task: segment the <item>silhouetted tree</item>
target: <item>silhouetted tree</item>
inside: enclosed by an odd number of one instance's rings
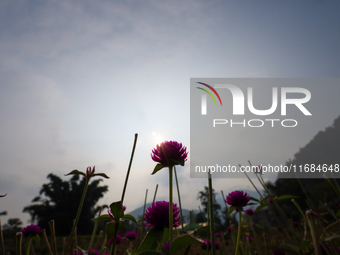
[[[19,218],[11,218],[9,219],[8,219],[7,223],[3,225],[3,234],[5,238],[10,237],[16,236],[14,235],[22,229],[21,225],[23,224]]]
[[[34,204],[24,207],[23,212],[28,212],[31,216],[32,222],[36,222],[40,227],[45,228],[47,232],[49,228],[48,223],[51,219],[55,221],[56,233],[58,235],[68,235],[72,228],[73,220],[75,219],[85,183],[85,178],[80,179],[79,175],[75,175],[68,181],[64,181],[54,174],[50,174],[46,177],[51,181],[47,184],[43,184],[42,188],[40,191],[40,196],[35,197],[31,202]],[[100,206],[96,206],[97,201],[108,191],[108,186],[99,186],[101,179],[90,181],[77,228],[78,234],[91,234],[94,222],[93,219],[98,211],[100,210]]]
[[[216,194],[214,191],[214,189],[212,189],[213,205],[215,227],[218,228],[222,225],[220,215],[219,213],[221,208],[220,204],[217,203],[216,198]],[[198,193],[197,199],[200,199],[203,210],[205,215],[205,219],[207,219],[208,205],[208,198],[209,188],[206,186],[205,186],[203,191],[198,192]]]

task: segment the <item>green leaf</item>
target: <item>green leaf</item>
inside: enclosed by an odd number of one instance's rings
[[[163,236],[161,241],[162,243],[167,242],[168,242],[169,238],[169,228],[164,228]]]
[[[204,227],[200,227],[195,230],[196,233],[206,232],[210,230],[209,226],[202,226]]]
[[[71,175],[80,175],[85,176],[85,173],[82,172],[78,170],[74,170],[69,173],[64,176]]]
[[[142,218],[138,220],[137,223],[139,223],[143,222],[144,219]]]
[[[256,205],[258,203],[249,203],[246,205]]]
[[[103,177],[107,179],[109,179],[109,177],[104,173],[97,173],[92,176],[99,176]]]
[[[35,235],[31,237],[32,241],[33,242],[37,244],[41,243],[40,242],[40,238],[39,235]]]
[[[255,227],[262,229],[263,229],[265,228],[261,225],[257,224],[255,224]]]
[[[173,240],[173,244],[172,242],[170,249],[172,255],[173,254],[180,250],[180,249],[188,246],[193,244],[200,243],[204,243],[204,241],[195,237],[191,235],[186,234],[178,237]]]
[[[269,203],[262,203],[262,204],[258,206],[255,210],[255,212],[257,212],[261,210],[263,208],[269,205]]]
[[[234,211],[236,207],[234,206],[230,206],[228,211],[228,215],[229,215]]]
[[[157,164],[154,169],[151,175],[155,174],[157,172],[163,168],[167,166],[161,164]]]
[[[111,220],[111,219],[110,215],[106,214],[105,215],[101,215],[96,219],[99,220]]]
[[[124,216],[124,211],[122,207],[122,202],[120,201],[116,202],[115,202],[111,204],[110,203],[110,208],[111,212],[115,218],[115,220],[118,220]]]
[[[250,200],[255,201],[260,203],[260,200],[257,199],[253,197],[250,197]]]
[[[106,229],[107,239],[109,240],[114,237],[116,231],[115,230],[115,222],[110,222],[106,224]]]
[[[334,239],[340,238],[340,233],[335,233],[337,234],[334,234],[330,236],[328,236],[328,237],[323,240],[325,241],[330,241]]]
[[[179,165],[184,166],[185,162],[185,160],[183,159],[179,160],[171,160],[171,164],[175,165]]]
[[[298,198],[300,197],[293,195],[283,195],[277,198],[277,200],[278,200],[293,199]]]
[[[150,230],[145,237],[140,246],[137,253],[139,254],[142,252],[143,252],[156,249],[158,245],[158,243],[162,238],[164,230],[164,228],[160,229],[156,228],[151,228]]]
[[[134,216],[129,214],[126,214],[121,218],[130,220],[136,224],[137,224],[137,222]]]

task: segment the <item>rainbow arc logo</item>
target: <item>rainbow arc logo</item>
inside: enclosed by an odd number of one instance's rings
[[[222,102],[220,97],[216,90],[211,86],[207,84],[200,82],[196,82],[207,87],[212,91],[214,92],[214,93],[218,98],[221,105],[222,107]],[[206,92],[206,93],[210,95],[210,96],[213,100],[215,104],[216,105],[217,105],[216,101],[214,97],[211,92],[210,92],[206,89],[199,87],[197,87],[197,88],[202,90]]]

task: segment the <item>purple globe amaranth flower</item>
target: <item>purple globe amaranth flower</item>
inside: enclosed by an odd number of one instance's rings
[[[215,234],[216,237],[221,237],[223,235],[221,233],[217,232]]]
[[[33,236],[37,235],[41,232],[41,228],[37,225],[31,224],[33,225],[30,225],[22,229],[21,231],[24,237],[25,236],[31,236],[29,235]]]
[[[154,203],[147,210],[145,214],[144,220],[148,223],[146,225],[147,227],[151,227],[160,228],[169,227],[169,202],[163,201],[158,201]],[[173,227],[178,227],[180,224],[179,209],[176,204],[173,203]]]
[[[228,226],[226,230],[229,232],[231,232],[232,228],[231,226]]]
[[[298,227],[300,225],[299,222],[294,221],[292,222],[293,226]]]
[[[188,149],[184,146],[182,146],[182,143],[179,143],[175,141],[165,141],[155,147],[152,151],[151,157],[154,161],[159,163],[163,166],[168,167],[176,165],[179,165],[184,166],[185,161],[187,160],[187,156],[188,152],[186,150]]]
[[[168,242],[164,242],[163,244],[165,248],[169,251],[170,251],[170,243]]]
[[[208,250],[206,249],[210,250],[212,246],[212,244],[211,240],[204,239],[203,241],[205,242],[202,244],[201,243],[201,248],[204,250]],[[220,247],[220,243],[216,241],[215,242],[215,247],[218,251]]]
[[[272,250],[272,254],[275,255],[285,255],[286,253],[284,251],[280,250]]]
[[[240,191],[234,191],[230,193],[229,193],[226,199],[226,203],[232,206],[236,207],[240,208],[238,207],[246,206],[247,204],[250,200],[250,194],[249,196],[246,192]]]
[[[135,240],[138,236],[138,233],[134,231],[129,231],[131,232],[127,232],[125,235],[126,238],[131,241]]]
[[[247,209],[245,212],[246,214],[250,216],[254,215],[254,210],[250,209]]]
[[[88,252],[89,255],[100,255],[100,252],[94,249],[90,249]]]
[[[117,245],[122,243],[122,237],[118,234],[117,233],[116,243]],[[111,246],[113,243],[113,239],[115,238],[112,238],[108,240],[108,242]]]
[[[268,199],[268,203],[272,204],[274,201],[274,199],[270,198]]]
[[[250,243],[255,239],[251,237],[247,237],[246,236],[245,241],[249,241]]]

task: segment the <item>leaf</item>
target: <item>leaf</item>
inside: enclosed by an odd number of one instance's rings
[[[92,176],[99,176],[103,177],[107,179],[109,179],[109,177],[104,173],[97,173]]]
[[[196,234],[197,233],[205,232],[210,230],[209,226],[202,226],[204,227],[200,227],[195,230]]]
[[[167,242],[168,242],[169,238],[169,228],[164,228],[163,236],[161,241],[162,243]]]
[[[236,207],[234,206],[230,206],[228,211],[228,215],[229,215],[234,211]]]
[[[35,244],[39,244],[40,243],[40,239],[39,235],[35,235],[30,238],[32,238],[32,242],[37,243]]]
[[[105,215],[101,215],[96,219],[99,220],[111,220],[111,219],[110,215],[106,214]]]
[[[120,201],[116,202],[115,202],[111,204],[110,203],[110,208],[111,212],[115,218],[115,220],[118,220],[124,216],[124,211],[122,207],[122,202]]]
[[[115,222],[110,222],[106,224],[106,229],[107,239],[109,240],[114,237],[116,231],[115,230]]]
[[[255,210],[255,212],[257,212],[263,208],[269,205],[269,203],[262,203],[262,204],[258,206]]]
[[[254,205],[258,203],[256,203],[249,203],[246,205]]]
[[[64,176],[71,175],[81,175],[85,177],[85,173],[82,172],[78,170],[74,170],[69,173]]]
[[[170,248],[171,254],[173,254],[182,248],[186,247],[193,244],[200,243],[204,243],[204,241],[195,237],[191,235],[186,234],[174,239],[172,244]]]
[[[154,169],[151,175],[155,174],[157,172],[163,168],[167,166],[161,164],[157,164]]]
[[[176,160],[173,159],[169,162],[171,162],[171,164],[175,165],[179,165],[184,166],[185,162],[185,160],[184,159]]]
[[[330,241],[334,239],[340,238],[340,233],[335,233],[337,234],[334,234],[324,239],[324,241]]]
[[[156,228],[151,228],[149,232],[146,235],[139,248],[137,253],[139,254],[142,252],[143,252],[156,249],[158,245],[158,240],[159,242],[162,238],[164,230],[164,228],[160,229]]]
[[[142,218],[138,220],[137,223],[143,222],[144,219]]]
[[[275,200],[280,200],[291,199],[300,198],[298,196],[292,195],[283,195],[279,197]]]
[[[8,194],[7,193],[4,195],[0,195],[0,197],[4,197]]]
[[[250,200],[255,201],[260,203],[260,200],[257,199],[253,197],[250,197]]]
[[[134,216],[130,214],[126,214],[121,218],[130,220],[136,224],[137,224],[137,222]]]

